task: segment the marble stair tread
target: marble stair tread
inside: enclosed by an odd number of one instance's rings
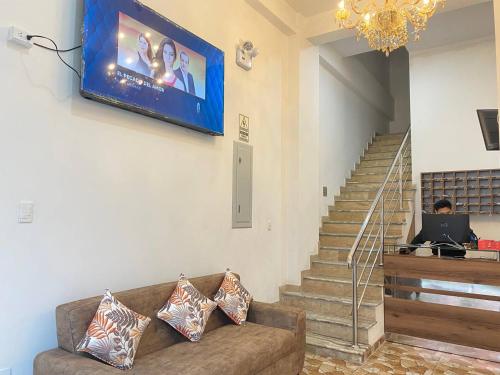
[[[335,251],[344,251],[349,252],[351,249],[351,247],[334,246],[324,245],[319,247],[320,250]],[[362,250],[358,249],[358,251],[368,252],[371,250],[368,248]]]
[[[376,175],[385,176],[387,175],[387,171],[385,172],[367,172],[363,171],[359,172],[356,170],[355,169],[351,175],[353,176],[354,175],[362,176],[360,175]]]
[[[355,225],[359,224],[361,228],[361,226],[363,223],[362,221],[358,221],[352,220],[353,221],[345,220],[346,221],[338,220],[331,220],[327,217],[325,217],[322,222],[325,224],[348,224]],[[385,225],[404,225],[407,223],[404,221],[401,221],[397,222],[385,223]]]
[[[320,235],[325,236],[345,237],[352,237],[356,238],[358,234],[356,233],[336,233],[324,232],[320,232]],[[385,235],[384,238],[387,239],[397,239],[402,238],[402,235]],[[363,238],[368,237],[368,234],[364,234],[366,235],[363,235]],[[374,237],[374,235],[371,236]]]
[[[366,184],[377,184],[379,185],[379,189],[382,184],[381,182],[373,182],[359,181],[355,181],[347,180],[347,184],[359,185]],[[409,183],[410,182],[406,182],[403,186],[404,191],[405,190],[408,189]],[[397,185],[398,183],[397,181],[393,181],[392,184],[393,185]],[[388,183],[389,186],[392,183]]]
[[[335,206],[330,206],[329,209],[329,211],[346,212],[366,212],[366,214],[369,210],[368,208],[366,209],[340,209],[333,207]],[[395,212],[410,212],[410,210],[408,209],[399,209]]]
[[[344,202],[368,202],[372,203],[373,201],[373,199],[348,199],[340,198],[335,201]],[[388,201],[392,201],[394,200],[399,201],[399,198],[395,198],[389,199],[387,198],[384,200]],[[413,199],[409,198],[403,198],[403,201],[414,201]]]
[[[348,297],[341,297],[322,294],[303,291],[299,288],[292,290],[285,287],[282,291],[282,294],[290,296],[321,300],[329,302],[334,302],[346,305],[352,306],[352,298]],[[376,307],[383,304],[383,301],[373,301],[364,299],[361,303],[361,306],[368,307]]]
[[[352,342],[333,338],[316,334],[310,333],[306,333],[306,344],[344,352],[351,354],[363,356],[366,352],[370,350],[370,346],[362,344],[358,344],[358,347],[356,348],[352,346]]]
[[[330,209],[334,208],[336,203],[373,203],[373,199],[347,199],[339,198],[334,201],[334,205],[330,205],[329,208]],[[385,199],[386,204],[390,204],[394,205],[394,201],[395,201],[399,202],[400,198],[394,198],[392,199]],[[414,202],[414,199],[409,198],[405,198],[404,197],[403,202]]]
[[[348,253],[351,249],[351,247],[333,246],[325,245],[323,245],[319,247],[320,250],[327,251],[333,251],[346,252]],[[358,249],[357,252],[363,251],[361,252],[365,253],[369,253],[371,250],[371,248],[366,248],[364,249]],[[375,251],[375,250],[376,249],[372,250]]]
[[[302,277],[310,280],[321,281],[336,283],[348,284],[352,284],[352,278],[339,276],[324,275],[314,272],[316,273],[305,273]],[[369,286],[378,287],[382,287],[385,285],[382,283],[373,282],[373,281],[368,283]]]
[[[378,192],[381,186],[377,187],[368,187],[365,189],[347,190],[347,186],[343,186],[342,185],[340,194],[345,193],[351,192],[362,193],[367,193]],[[405,186],[402,190],[406,192],[408,191],[412,192],[416,192],[417,188],[413,186]],[[349,182],[349,184],[356,184],[356,182]],[[363,183],[359,184],[362,185],[362,184]]]
[[[339,325],[347,327],[352,327],[352,318],[346,318],[329,315],[324,315],[311,312],[306,312],[306,316],[307,320],[333,324],[335,325]],[[359,328],[368,330],[369,329],[377,324],[376,320],[371,320],[371,321],[363,319],[358,319],[358,326]]]
[[[319,255],[312,255],[311,257],[311,261],[316,262],[332,265],[342,267],[348,267],[348,265],[346,261],[330,260],[326,260],[319,258]],[[379,266],[377,264],[375,268],[383,268],[383,266]]]

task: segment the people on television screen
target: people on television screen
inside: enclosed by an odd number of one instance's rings
[[[162,81],[162,83],[168,86],[177,88],[177,89],[185,91],[185,87],[181,80],[178,79],[174,72],[173,68],[174,64],[177,59],[177,50],[175,44],[173,40],[169,38],[164,38],[160,44],[156,56],[156,61],[158,62],[158,66],[156,70],[155,78]]]
[[[152,45],[149,39],[145,35],[141,33],[138,38],[138,51],[137,49],[138,59],[134,69],[136,72],[144,75],[150,77],[151,75],[153,59],[153,52]]]
[[[185,51],[181,51],[179,55],[180,61],[180,67],[175,70],[175,74],[178,79],[181,80],[184,86],[184,91],[192,95],[196,95],[195,90],[195,86],[193,76],[189,71],[190,60],[189,56]]]

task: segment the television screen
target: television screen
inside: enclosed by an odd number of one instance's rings
[[[84,14],[81,91],[82,96],[214,135],[224,135],[223,113],[224,109],[224,52],[179,26],[135,0],[84,0]]]
[[[500,150],[499,125],[498,122],[498,110],[494,109],[483,109],[481,110],[477,110],[479,120],[486,148],[489,151],[495,151]]]

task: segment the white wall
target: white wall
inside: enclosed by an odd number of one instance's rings
[[[413,181],[418,186],[416,214],[417,230],[421,226],[420,180],[420,172],[500,168],[499,152],[486,151],[477,117],[476,110],[480,108],[496,108],[497,101],[495,43],[492,39],[474,42],[426,51],[410,55],[410,78],[411,102]],[[471,216],[471,226],[479,237],[486,238],[499,239],[500,215],[490,217],[481,217]]]
[[[364,68],[375,78],[386,91],[390,92],[390,59],[387,58],[383,52],[372,50],[370,52],[360,53],[362,54],[347,57],[347,61],[355,60],[361,63]],[[339,53],[336,43],[334,43],[335,48]],[[359,42],[355,42],[351,41],[352,44],[361,43]]]
[[[297,138],[307,133],[307,128],[299,129],[298,121],[318,127],[298,105],[299,49],[303,42],[290,43],[286,35],[262,17],[244,1],[149,0],[145,3],[226,52],[225,116],[226,136],[216,138],[83,99],[79,96],[76,78],[52,53],[34,48],[29,52],[0,41],[0,79],[8,90],[0,90],[1,114],[0,139],[0,264],[0,320],[5,322],[0,337],[0,368],[13,367],[13,375],[30,374],[34,354],[57,345],[54,312],[58,304],[99,294],[107,287],[115,291],[174,280],[181,271],[192,277],[223,271],[228,266],[241,274],[243,282],[258,300],[275,301],[278,297],[278,287],[300,271],[318,233],[317,221],[314,231],[301,230],[301,238],[292,255],[298,262],[288,262],[289,254],[283,237],[294,230],[286,226],[312,198],[317,200],[317,191],[302,191],[311,187],[293,178],[309,177],[299,161],[306,151],[300,149],[318,141]],[[64,48],[77,43],[81,15],[79,1],[57,0],[46,2],[20,0],[3,7],[0,13],[0,40],[6,40],[7,26],[15,24],[31,32],[52,36]],[[238,113],[249,114],[251,122],[250,140],[254,147],[254,229],[231,230],[232,143],[237,137]],[[253,71],[247,73],[234,65],[234,46],[242,38],[249,38],[261,49]],[[21,200],[35,201],[35,223],[22,225],[16,223],[17,204]],[[287,200],[281,199],[284,185],[298,184],[299,188],[291,188]],[[312,218],[317,220],[317,207],[312,206]],[[287,61],[292,55],[297,57],[296,62]],[[284,202],[295,204],[285,210]],[[272,231],[267,230],[268,219],[272,224]]]
[[[321,197],[320,216],[328,215],[328,206],[333,204],[335,195],[338,195],[347,178],[375,133],[387,133],[394,103],[392,97],[376,77],[365,68],[365,64],[369,64],[368,58],[377,57],[372,55],[366,57],[363,63],[353,58],[343,58],[330,48],[321,50],[319,81],[320,85],[319,105],[320,121],[319,133],[320,186],[328,186],[328,197]],[[356,87],[365,87],[361,93]]]
[[[410,88],[409,65],[409,55],[406,48],[400,48],[393,52],[392,52],[389,58],[390,82],[390,91],[395,101],[394,108],[394,119],[390,124],[390,133],[405,133],[410,125],[411,117],[410,112]]]

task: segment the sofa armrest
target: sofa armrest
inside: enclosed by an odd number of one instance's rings
[[[296,308],[282,305],[252,301],[248,312],[247,321],[271,327],[286,329],[291,331],[305,344],[305,326],[306,316],[303,310]]]
[[[35,358],[34,361],[33,375],[38,375],[116,375],[123,375],[124,372],[98,361],[84,356],[71,353],[62,349],[55,349],[38,354]]]
[[[295,351],[298,356],[298,373],[300,373],[303,367],[305,359],[306,335],[306,315],[304,311],[297,308],[276,304],[264,303],[252,301],[247,316],[247,321],[271,327],[284,329],[294,332],[296,343],[296,347]]]

